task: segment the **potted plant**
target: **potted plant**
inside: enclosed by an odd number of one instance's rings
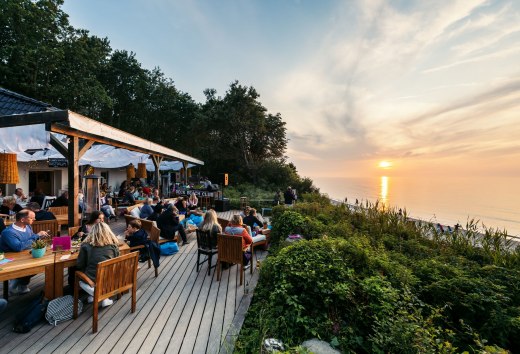
[[[32,243],[32,251],[31,251],[33,258],[40,258],[44,256],[45,255],[47,243],[45,241],[41,240],[37,240]]]

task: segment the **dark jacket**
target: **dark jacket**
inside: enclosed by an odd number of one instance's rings
[[[148,238],[148,236],[145,230],[143,229],[139,229],[138,231],[131,235],[127,236],[128,237],[126,239],[130,242],[129,247],[134,247],[140,245],[145,245]]]
[[[96,280],[97,264],[103,261],[114,258],[119,256],[119,250],[118,245],[113,244],[101,247],[95,247],[89,244],[84,243],[81,246],[77,260],[77,268],[85,273],[90,279],[94,281]]]
[[[149,205],[148,204],[144,204],[140,209],[140,218],[142,219],[146,219],[151,215],[154,213],[154,209]]]
[[[157,221],[157,225],[161,232],[160,236],[164,238],[171,239],[174,237],[176,231],[178,231],[181,226],[179,221],[179,217],[173,214],[171,210],[167,210],[158,217]]]
[[[1,205],[0,208],[0,214],[10,215],[9,214],[11,210],[7,207],[8,206],[3,205]],[[12,210],[12,211],[16,213],[23,209],[19,204],[15,204]]]
[[[249,215],[245,217],[244,216],[243,223],[251,227],[252,231],[253,230],[255,222],[261,229],[263,225],[263,224],[257,217],[252,215]]]
[[[123,201],[121,202],[125,203],[129,203],[131,205],[135,205],[135,199],[133,195],[134,194],[129,191],[126,191],[124,195]]]
[[[62,196],[57,197],[51,205],[51,207],[55,207],[68,206],[68,198],[64,197],[66,196],[60,195]]]
[[[43,210],[38,210],[40,211],[35,212],[35,220],[37,221],[52,220],[56,219],[55,215],[51,212]]]
[[[35,202],[39,204],[41,206],[39,207],[43,207],[43,202],[45,198],[45,195],[43,194],[39,194],[31,197],[30,202]]]

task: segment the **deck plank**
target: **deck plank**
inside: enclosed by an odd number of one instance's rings
[[[28,334],[19,334],[12,332],[12,324],[15,319],[20,317],[27,307],[43,289],[45,279],[42,273],[31,278],[31,293],[24,295],[11,297],[7,309],[0,319],[0,335],[2,339],[1,353],[152,353],[214,353],[231,351],[253,294],[244,295],[242,286],[238,285],[237,274],[240,268],[235,266],[223,271],[221,282],[216,281],[216,269],[213,269],[211,275],[207,277],[207,263],[196,273],[196,256],[197,250],[195,234],[191,233],[189,237],[192,243],[181,248],[180,252],[173,256],[162,257],[158,277],[154,278],[154,268],[148,269],[146,263],[140,263],[141,268],[138,273],[137,306],[135,314],[130,313],[130,295],[126,294],[107,309],[100,309],[97,334],[92,334],[92,305],[85,304],[83,313],[75,320],[60,323],[55,327],[45,323],[38,324]],[[248,269],[245,273],[245,282],[249,281],[251,290],[256,283],[258,274],[256,268],[252,278]],[[124,220],[109,224],[116,234],[122,233],[125,227]],[[217,213],[219,218],[230,219],[238,210]],[[265,251],[258,250],[259,259],[265,257]]]

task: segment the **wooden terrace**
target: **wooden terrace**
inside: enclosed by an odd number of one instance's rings
[[[6,311],[0,316],[0,353],[211,353],[227,353],[232,351],[252,298],[252,294],[258,279],[258,268],[251,275],[248,269],[245,273],[246,295],[243,286],[239,286],[239,266],[234,266],[224,271],[221,281],[217,282],[215,269],[207,276],[207,263],[203,264],[200,271],[196,272],[197,247],[195,233],[189,233],[190,244],[181,248],[176,255],[162,257],[158,277],[154,278],[154,268],[148,268],[146,263],[141,263],[138,273],[137,308],[133,315],[130,311],[131,295],[125,294],[111,306],[100,310],[97,334],[92,334],[92,305],[85,303],[82,314],[77,319],[63,322],[54,327],[46,322],[37,325],[27,334],[12,333],[13,322],[23,314],[29,304],[40,294],[44,286],[44,274],[38,274],[31,279],[29,294],[10,297]],[[123,218],[110,224],[116,234],[122,233],[125,227]],[[230,219],[236,211],[219,213],[219,218]],[[267,255],[265,251],[257,248],[256,255],[261,259]]]

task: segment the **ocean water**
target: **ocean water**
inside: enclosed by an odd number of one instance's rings
[[[429,221],[439,222],[445,225],[454,225],[459,222],[463,227],[469,219],[479,220],[487,227],[506,229],[509,235],[520,236],[520,184],[518,178],[500,177],[492,177],[464,178],[447,176],[443,177],[419,178],[384,176],[361,178],[314,178],[315,185],[319,187],[322,193],[326,193],[332,198],[340,200],[347,198],[349,203],[355,203],[356,197],[360,202],[368,200],[372,202],[379,201],[390,207],[406,209],[409,216]]]

